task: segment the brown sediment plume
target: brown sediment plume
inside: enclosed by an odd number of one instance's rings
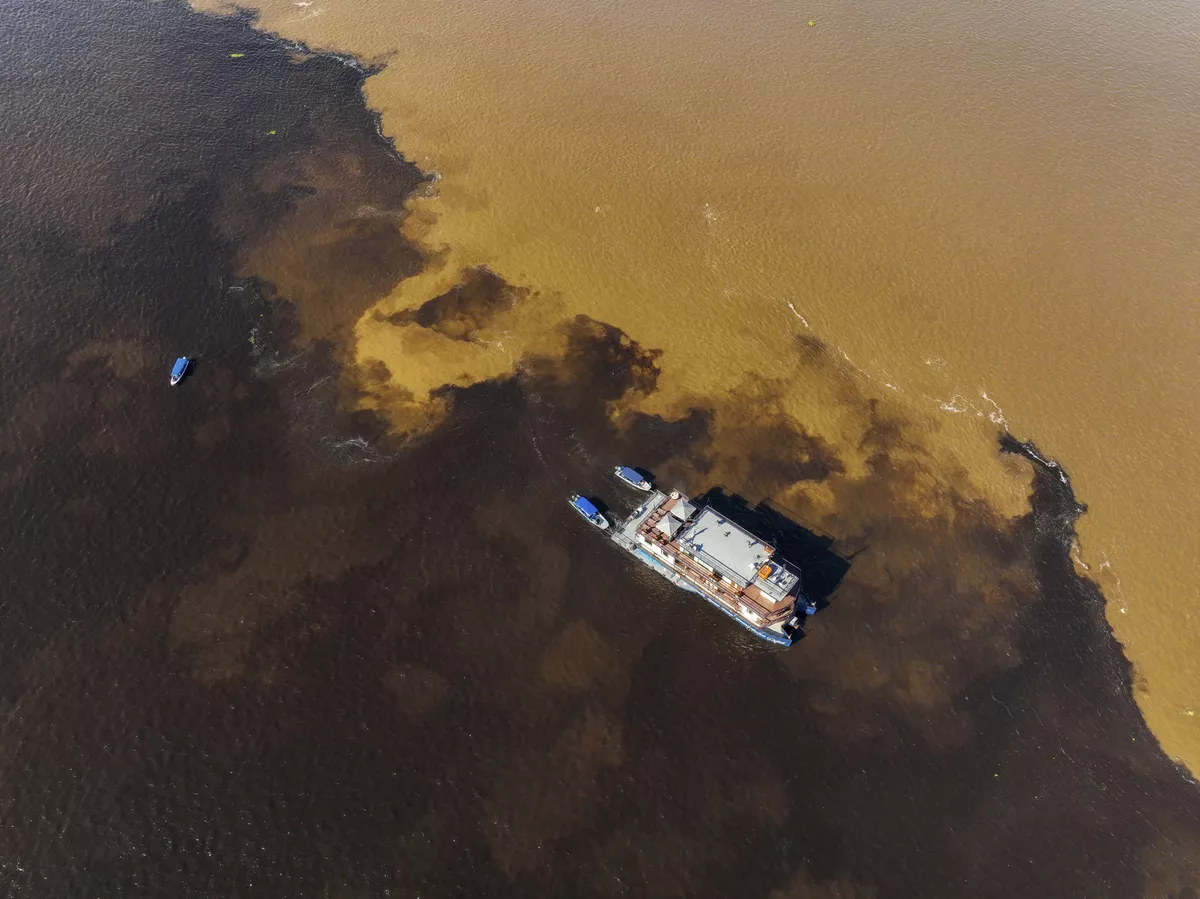
[[[320,644],[321,634],[295,628],[321,605],[327,628],[344,633],[347,616],[366,609],[383,636],[363,674],[388,660],[374,687],[406,697],[397,714],[418,715],[446,744],[442,771],[481,796],[457,814],[486,821],[479,835],[501,877],[516,884],[559,864],[603,819],[623,822],[579,856],[580,872],[637,870],[650,850],[675,852],[673,872],[646,873],[668,891],[705,892],[749,862],[744,853],[718,849],[736,834],[794,830],[813,813],[813,785],[792,781],[793,748],[813,753],[833,772],[828,746],[857,747],[857,757],[922,768],[924,755],[961,768],[964,789],[982,789],[980,740],[1024,703],[1045,727],[1079,728],[1085,737],[1056,736],[1078,748],[1086,738],[1108,745],[1138,730],[1127,687],[1096,654],[1120,657],[1102,625],[1083,634],[1092,663],[1062,673],[1094,704],[1099,696],[1125,697],[1122,726],[1097,729],[1096,706],[1069,710],[1053,685],[1062,644],[1050,641],[1030,652],[1029,616],[1070,586],[1039,574],[1040,540],[1056,548],[1058,576],[1075,582],[1066,553],[1076,506],[1052,493],[1067,483],[1047,467],[1045,507],[1027,518],[1009,519],[968,493],[970,480],[943,468],[923,445],[925,430],[895,407],[857,391],[845,365],[812,340],[797,349],[797,370],[837,384],[843,428],[836,443],[814,438],[781,407],[770,383],[747,384],[717,404],[696,396],[678,418],[654,418],[626,402],[656,390],[660,355],[603,322],[582,318],[561,326],[561,356],[537,355],[518,361],[515,373],[467,388],[446,388],[446,419],[384,464],[353,470],[322,491],[290,475],[290,489],[312,513],[288,512],[306,540],[256,527],[232,573],[241,590],[231,593],[206,576],[194,582],[171,612],[175,632],[201,609],[222,622],[222,631],[189,630],[186,640],[195,675],[240,683],[311,683],[311,673],[287,663],[287,646]],[[723,656],[724,685],[680,680],[731,626],[683,596],[646,600],[671,591],[627,568],[584,531],[559,544],[555,483],[587,483],[605,468],[592,453],[615,458],[659,454],[661,468],[689,486],[717,482],[752,496],[777,495],[806,520],[832,531],[853,563],[825,613],[796,651],[781,658]],[[671,811],[664,831],[630,832],[616,785],[624,778],[657,782]],[[892,875],[888,859],[867,864],[854,852],[844,879],[869,891]],[[471,733],[489,735],[486,760],[445,732],[461,714],[479,715]],[[895,784],[871,773],[872,797],[902,821]],[[787,676],[797,694],[784,706],[756,695],[767,681]],[[841,803],[867,803],[867,797],[841,774],[825,789]],[[1032,744],[999,746],[1014,757],[992,763],[1001,771],[1031,764]],[[1013,705],[971,698],[979,685],[1010,695]],[[1023,803],[1009,796],[988,810],[999,821]],[[434,328],[448,316],[430,315],[404,326]],[[1047,882],[1074,883],[1093,874],[1078,870]],[[659,745],[661,727],[688,745]],[[398,539],[384,547],[370,536],[380,528]],[[683,822],[692,817],[723,823],[698,829]],[[361,510],[363,490],[384,499]],[[744,802],[745,795],[775,796],[779,802]],[[414,694],[401,670],[419,672]],[[821,883],[842,880],[816,866]],[[938,815],[919,802],[921,821]],[[452,321],[461,301],[445,301]],[[220,598],[237,595],[240,610]]]
[[[1069,557],[1079,511],[1069,480],[1033,448],[1008,443],[998,464],[1022,487],[1017,515],[991,504],[931,428],[902,405],[876,395],[837,351],[815,339],[797,343],[775,379],[730,377],[727,391],[668,389],[671,353],[598,315],[567,314],[561,297],[495,285],[473,299],[439,289],[421,302],[371,307],[376,289],[395,275],[394,260],[354,257],[353,285],[335,306],[357,325],[447,348],[491,352],[461,335],[497,339],[509,317],[552,312],[490,375],[434,385],[444,407],[410,440],[390,418],[364,407],[391,380],[394,358],[350,356],[345,321],[309,328],[303,303],[235,276],[247,258],[234,235],[268,247],[298,221],[285,203],[258,221],[278,237],[233,229],[222,192],[264,183],[279,147],[254,140],[236,143],[258,118],[302,117],[314,95],[328,90],[356,104],[355,71],[316,54],[300,65],[241,23],[188,17],[178,6],[66,5],[88,23],[64,42],[63,53],[125,37],[101,59],[126,77],[152,78],[180,117],[152,123],[174,141],[199,140],[194,121],[220,112],[238,151],[178,182],[186,186],[130,202],[148,212],[107,235],[103,247],[39,225],[5,233],[4,252],[47,279],[14,281],[14,314],[32,329],[2,332],[7,516],[0,518],[6,613],[0,617],[0,861],[8,884],[25,895],[1084,896],[1120,898],[1195,890],[1200,799],[1158,749],[1131,697],[1129,673],[1103,617],[1103,599]],[[718,483],[755,500],[776,495],[851,560],[807,637],[786,654],[769,649],[579,526],[564,497],[577,489],[611,499],[616,509],[637,501],[621,495],[606,474],[614,461],[635,461],[691,488]],[[182,391],[133,363],[143,354],[168,361],[177,344],[205,334],[196,372]],[[195,93],[192,59],[229,65],[231,46],[254,67],[222,91]],[[335,230],[371,185],[311,183]],[[818,423],[800,416],[789,391],[810,391],[829,407]],[[119,426],[134,437],[98,451],[84,440]],[[375,139],[362,104],[344,140]],[[449,297],[421,320],[374,320]],[[45,325],[45,298],[80,294]],[[74,203],[105,205],[104,190]]]
[[[363,406],[386,415],[398,434],[421,433],[450,417],[457,389],[492,378],[515,378],[539,401],[574,409],[573,429],[590,451],[611,452],[635,434],[691,433],[684,447],[658,460],[662,471],[692,488],[714,480],[758,496],[775,496],[840,537],[843,547],[857,552],[855,574],[842,588],[844,607],[879,626],[876,638],[835,652],[804,655],[794,674],[824,686],[813,706],[831,720],[845,705],[845,692],[899,704],[924,717],[928,739],[940,745],[961,745],[969,738],[970,718],[953,712],[951,699],[984,672],[1008,670],[1022,663],[1011,623],[1035,594],[1027,550],[1013,534],[1020,509],[1010,501],[999,505],[936,435],[942,427],[879,392],[849,360],[812,335],[797,336],[794,357],[775,378],[746,377],[722,396],[684,394],[649,413],[662,375],[661,350],[644,350],[617,327],[583,316],[567,318],[529,289],[511,285],[486,267],[463,270],[443,292],[414,306],[409,298],[425,292],[403,284],[359,322],[355,342]],[[822,400],[827,410],[815,434],[797,418],[797,389]],[[890,641],[925,640],[931,648],[916,657],[879,646],[879,635]],[[996,468],[1018,485],[1030,475],[997,458]],[[444,283],[451,271],[436,257],[427,276]],[[534,341],[516,319],[523,313],[542,335]],[[862,727],[830,720],[828,727],[846,733]],[[512,341],[501,356],[495,351],[501,334]],[[603,409],[600,416],[582,414],[585,409]]]
[[[938,446],[952,454],[992,504],[1015,516],[1025,503],[1022,481],[994,459],[995,432],[1004,428],[1038,441],[1070,467],[1091,512],[1079,524],[1078,564],[1106,590],[1112,624],[1146,681],[1141,704],[1172,757],[1200,759],[1200,679],[1196,579],[1178,544],[1200,510],[1200,457],[1185,410],[1197,408],[1197,321],[1186,308],[1199,283],[1193,246],[1200,189],[1194,157],[1197,69],[1190,65],[1194,10],[1174,1],[1149,18],[1084,3],[1070,29],[1047,8],[1002,10],[930,8],[900,27],[882,5],[827,12],[814,30],[788,6],[757,0],[748,6],[670,9],[625,2],[593,7],[500,1],[326,4],[298,8],[291,0],[259,0],[262,29],[389,62],[364,87],[404,155],[441,176],[434,193],[417,201],[405,231],[440,260],[440,276],[402,286],[399,309],[414,308],[449,289],[462,272],[480,264],[539,295],[564,297],[562,320],[583,312],[663,351],[663,377],[645,412],[669,412],[689,391],[709,397],[787,366],[790,333],[819,334],[875,393],[902,401],[911,418],[940,420]],[[362,334],[360,360],[380,359],[412,396],[389,404],[401,430],[424,425],[419,410],[438,385],[498,376],[511,355],[544,350],[547,332],[532,321],[487,338],[505,344],[495,355],[377,332]],[[785,395],[790,414],[822,437],[838,430],[821,384],[802,383]]]

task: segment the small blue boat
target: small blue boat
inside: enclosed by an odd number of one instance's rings
[[[175,360],[175,367],[170,370],[170,385],[174,386],[182,380],[187,372],[187,366],[192,365],[192,360],[188,359],[186,355],[181,355],[180,358]]]
[[[622,466],[618,466],[613,469],[615,476],[629,486],[648,493],[651,489],[651,484],[637,471],[628,467]]]
[[[175,362],[170,375],[170,385],[175,386],[183,379],[190,365],[190,359],[185,356],[178,358]]]
[[[570,501],[571,507],[591,524],[601,530],[608,530],[609,522],[589,500],[579,495],[572,495]]]

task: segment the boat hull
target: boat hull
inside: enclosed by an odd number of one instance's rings
[[[760,639],[781,646],[790,647],[794,641],[793,637],[768,629],[757,626],[737,614],[712,597],[693,585],[643,550],[635,548],[629,552],[638,560],[680,587],[703,598],[711,605]]]
[[[170,386],[176,386],[181,382],[187,373],[190,367],[190,360],[186,357],[180,357],[175,363],[170,375]]]
[[[643,492],[650,492],[652,488],[651,484],[643,478],[639,478],[635,480],[625,474],[621,467],[619,466],[613,469],[613,473],[617,479],[627,486],[628,486]]]
[[[577,497],[572,497],[568,502],[569,505],[577,514],[591,525],[601,531],[608,531],[610,528],[610,524],[605,516],[597,510],[594,514],[586,512],[575,504]]]
[[[676,492],[669,494],[653,491],[650,497],[625,519],[617,522],[610,536],[617,546],[671,583],[703,598],[746,630],[766,642],[789,648],[802,634],[797,606],[799,601],[808,602],[802,593],[792,599],[789,605],[777,605],[771,614],[756,621],[725,599],[709,592],[665,559],[660,558],[648,548],[652,542],[657,546],[663,541],[645,537],[655,531],[667,531],[656,523],[652,528],[645,524],[667,502],[674,504],[681,500],[681,495]],[[696,510],[689,506],[682,517],[692,517]]]

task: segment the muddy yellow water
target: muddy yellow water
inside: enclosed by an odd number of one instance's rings
[[[423,274],[403,282],[355,325],[349,343],[358,361],[388,366],[374,401],[405,428],[430,415],[429,390],[509,372],[523,355],[551,347],[563,319],[582,313],[617,326],[645,346],[661,348],[662,380],[645,408],[669,414],[693,398],[749,397],[761,377],[778,380],[786,413],[836,442],[840,427],[831,387],[794,373],[797,333],[826,341],[864,389],[918,421],[934,458],[962,462],[976,495],[1015,515],[1023,506],[1027,473],[997,461],[995,436],[1004,426],[1063,463],[1087,509],[1076,559],[1105,590],[1110,621],[1136,669],[1139,702],[1167,752],[1198,770],[1200,743],[1200,580],[1193,569],[1200,545],[1200,452],[1194,430],[1200,421],[1200,199],[1199,12],[1181,0],[1145,6],[1086,0],[1051,3],[888,3],[527,0],[258,0],[262,27],[316,47],[341,49],[385,66],[366,83],[367,98],[404,155],[440,177],[431,196],[415,202],[407,228],[434,260]],[[522,291],[464,340],[386,320],[442,293],[476,265],[486,265]]]

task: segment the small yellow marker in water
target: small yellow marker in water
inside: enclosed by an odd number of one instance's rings
[[[244,58],[245,54],[241,52],[234,52],[229,54],[230,57],[235,59]]]
[[[273,129],[268,131],[268,135],[276,135],[277,131]]]
[[[815,24],[815,20],[809,20],[808,25],[810,27],[814,27],[816,23]]]

